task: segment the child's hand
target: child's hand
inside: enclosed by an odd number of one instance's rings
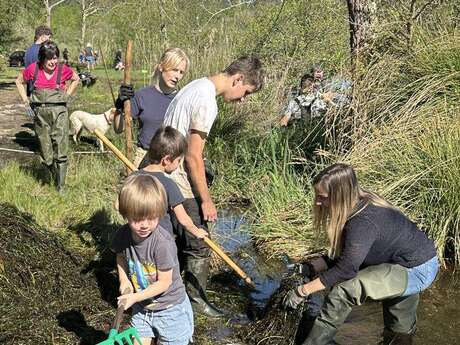
[[[118,306],[123,305],[125,310],[129,309],[131,306],[137,302],[135,293],[130,293],[128,294],[122,295],[117,298],[118,302]]]
[[[195,232],[194,234],[197,238],[202,239],[205,237],[209,236],[209,233],[205,230],[201,228],[196,228]]]
[[[129,282],[125,284],[120,284],[119,291],[121,295],[132,293],[134,292],[134,290],[132,284]]]

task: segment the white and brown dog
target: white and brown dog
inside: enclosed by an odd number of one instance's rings
[[[112,108],[102,114],[93,114],[83,111],[74,111],[70,116],[70,120],[72,124],[72,136],[75,143],[77,143],[84,128],[91,134],[96,128],[104,134],[108,131],[116,115],[118,115],[116,108]],[[104,152],[103,142],[98,138],[99,147],[101,152]]]

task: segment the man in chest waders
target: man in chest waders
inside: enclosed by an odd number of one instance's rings
[[[48,41],[40,45],[37,63],[33,63],[20,73],[16,80],[16,85],[20,95],[26,107],[27,113],[34,121],[34,128],[39,141],[42,161],[50,170],[54,177],[59,192],[63,192],[67,168],[69,137],[69,121],[67,105],[79,82],[79,77],[70,67],[58,63],[59,49],[55,43]],[[29,96],[27,93],[26,86],[27,81],[32,81],[33,86]],[[70,80],[70,84],[67,89],[65,83]]]

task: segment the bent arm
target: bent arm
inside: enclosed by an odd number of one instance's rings
[[[145,289],[139,292],[134,293],[134,302],[140,302],[144,300],[152,298],[164,292],[169,288],[172,283],[172,274],[173,270],[171,269],[167,271],[158,270],[157,273],[158,280],[149,286]]]
[[[205,230],[204,230],[197,227],[193,222],[193,221],[187,213],[182,204],[179,204],[173,208],[173,211],[177,219],[182,226],[189,232],[198,238],[202,238],[209,235],[208,234]]]
[[[73,72],[73,74],[70,80],[71,80],[71,83],[68,89],[67,88],[67,93],[68,95],[72,95],[74,94],[76,89],[78,86],[80,79],[77,73],[75,72]]]
[[[23,77],[23,75],[21,72],[16,79],[15,82],[19,94],[24,103],[29,103],[29,101],[27,95],[26,86],[25,88],[26,83]]]

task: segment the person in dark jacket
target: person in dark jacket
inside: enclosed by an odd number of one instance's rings
[[[320,172],[312,181],[315,193],[314,210],[314,223],[316,229],[326,231],[330,242],[329,261],[327,265],[317,265],[317,278],[288,292],[284,300],[284,306],[295,309],[307,296],[324,289],[330,289],[323,304],[321,311],[303,345],[324,345],[332,341],[340,325],[344,323],[354,305],[360,305],[369,299],[382,302],[384,324],[383,341],[379,344],[411,344],[416,327],[416,313],[420,293],[431,285],[437,274],[439,266],[433,241],[403,214],[380,196],[359,187],[355,172],[350,165],[337,163]]]

